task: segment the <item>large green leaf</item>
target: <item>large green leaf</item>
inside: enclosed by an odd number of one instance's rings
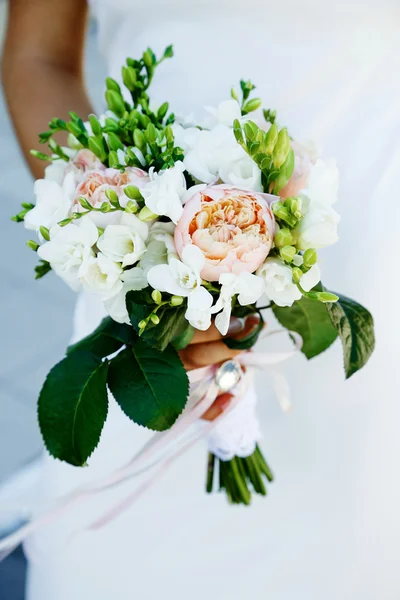
[[[274,306],[273,311],[281,325],[288,329],[299,333],[303,340],[302,351],[308,359],[312,358],[326,350],[333,342],[337,337],[337,332],[332,323],[325,304],[318,301],[302,297],[299,301],[295,302],[291,307],[284,307]]]
[[[52,456],[76,466],[83,466],[98,444],[103,426],[107,416],[108,402],[106,383],[107,377],[108,364],[86,350],[74,351],[53,367],[47,377],[40,394],[38,408],[39,424],[46,448]]]
[[[124,413],[136,423],[154,430],[160,431],[170,428],[181,413],[186,404],[189,388],[188,377],[176,351],[170,346],[162,352],[150,346],[139,338],[132,348],[128,347],[111,360],[108,375],[108,384],[111,392]]]
[[[326,305],[329,316],[342,341],[343,349],[346,378],[350,377],[365,365],[374,350],[375,344],[374,326],[372,316],[367,309],[353,300],[338,294],[339,300],[335,303],[331,303]]]
[[[187,327],[188,323],[185,318],[186,306],[187,305],[183,304],[177,307],[163,306],[158,309],[157,314],[161,323],[155,324],[150,321],[141,335],[141,338],[154,348],[163,351],[172,341],[183,333]],[[126,304],[131,323],[135,331],[139,333],[139,323],[147,318],[152,312],[156,305],[154,303],[149,305],[149,299],[144,290],[143,292],[130,291],[126,297]]]
[[[132,345],[137,337],[135,332],[130,325],[118,323],[107,316],[93,332],[67,349],[67,354],[80,350],[86,350],[101,358],[107,357],[115,352],[125,345]]]

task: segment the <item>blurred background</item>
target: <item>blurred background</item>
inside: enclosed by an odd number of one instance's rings
[[[46,374],[54,363],[63,355],[71,334],[73,309],[76,295],[56,277],[46,277],[36,283],[34,278],[35,254],[26,247],[27,235],[22,224],[15,224],[10,217],[19,211],[21,202],[31,202],[33,198],[32,177],[26,166],[18,145],[7,113],[0,80],[0,187],[1,193],[0,212],[1,234],[0,271],[0,328],[1,332],[0,357],[0,486],[14,473],[35,459],[43,449],[36,417],[36,405],[39,391]],[[24,559],[19,552],[0,564],[0,600],[15,600],[23,597],[23,577]],[[98,55],[95,39],[95,22],[90,25],[86,49],[86,76],[95,107],[103,95],[105,69],[102,59]],[[6,26],[7,10],[7,0],[0,0],[0,59]],[[0,514],[0,538],[2,525]]]
[[[360,17],[347,39],[364,38],[353,45],[369,67],[357,74],[349,51],[349,74],[345,93],[331,88],[332,82],[325,82],[327,94],[337,100],[331,111],[334,127],[344,127],[339,117],[347,102],[362,135],[352,137],[343,131],[344,144],[339,147],[327,144],[326,155],[338,155],[343,193],[338,209],[342,216],[341,243],[323,254],[323,268],[329,275],[328,284],[365,304],[374,314],[378,332],[378,348],[366,370],[341,387],[341,349],[338,343],[317,361],[307,364],[301,355],[290,365],[290,379],[293,389],[303,378],[307,366],[307,388],[294,393],[295,410],[288,418],[275,402],[265,402],[260,407],[261,420],[270,423],[265,436],[269,458],[279,474],[280,495],[271,494],[263,526],[271,532],[271,541],[280,536],[282,547],[273,550],[269,567],[283,583],[287,579],[286,564],[295,565],[292,575],[307,594],[296,598],[318,599],[318,589],[326,589],[334,572],[343,580],[343,593],[337,600],[397,600],[400,596],[398,565],[400,538],[398,467],[400,453],[398,383],[390,383],[398,365],[398,318],[389,326],[388,313],[398,311],[397,242],[393,233],[400,220],[398,195],[391,184],[400,168],[399,137],[400,133],[398,72],[374,54],[387,32],[392,36],[395,24],[390,18],[370,36],[370,30],[362,26],[363,2],[359,2]],[[49,275],[38,282],[34,280],[35,254],[25,246],[28,235],[23,226],[11,222],[11,216],[19,211],[20,203],[33,201],[32,179],[20,152],[9,121],[0,84],[0,290],[0,486],[41,453],[42,447],[36,416],[36,403],[39,391],[48,370],[63,354],[71,334],[75,296],[59,278]],[[24,559],[19,551],[0,564],[0,600],[24,600]],[[91,22],[86,47],[86,78],[94,106],[100,109],[106,68],[96,48],[95,25]],[[365,159],[369,145],[378,151],[380,164],[369,164],[368,198],[364,200],[370,213],[360,214],[350,205],[359,190],[351,165]],[[388,285],[387,272],[370,248],[377,238],[387,249],[387,259],[393,261],[393,278]],[[389,237],[377,226],[371,205],[387,207]],[[302,563],[304,539],[314,548],[318,569]],[[368,89],[380,89],[392,109],[385,111],[368,96]],[[6,23],[7,1],[0,0],[0,56]],[[366,284],[361,292],[353,277],[354,269],[364,269]],[[379,594],[381,581],[394,593]],[[314,110],[313,103],[301,105],[301,96],[298,109]],[[336,387],[330,385],[333,363],[335,368]],[[317,427],[323,419],[329,423],[329,429]],[[305,483],[313,480],[319,485],[307,489]],[[351,594],[347,595],[347,581],[352,581]],[[359,74],[359,87],[351,87]],[[291,518],[297,527],[290,531]],[[331,513],[327,514],[332,503],[336,504]],[[263,382],[263,393],[270,384]]]

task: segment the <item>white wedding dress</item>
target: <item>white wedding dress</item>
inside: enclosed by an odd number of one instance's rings
[[[117,77],[126,56],[138,57],[148,45],[158,53],[173,42],[176,58],[165,62],[155,77],[152,95],[155,102],[169,100],[176,113],[185,115],[229,97],[230,86],[242,78],[252,78],[267,106],[278,110],[278,122],[287,124],[294,138],[314,138],[322,144],[325,156],[336,156],[341,172],[341,242],[322,255],[325,285],[359,300],[375,313],[378,347],[368,366],[348,382],[344,381],[340,343],[309,363],[300,354],[282,367],[292,388],[293,412],[284,414],[275,400],[268,373],[261,373],[257,379],[263,450],[277,477],[266,498],[255,498],[251,508],[229,506],[222,495],[205,495],[206,444],[202,443],[180,458],[150,490],[111,524],[92,533],[83,529],[137,484],[133,481],[82,504],[29,539],[28,600],[154,600],[161,597],[173,600],[265,599],[284,600],[397,600],[400,596],[399,546],[400,458],[398,370],[398,310],[399,282],[397,261],[400,206],[398,187],[400,165],[399,64],[399,7],[396,1],[252,0],[96,0],[92,5],[99,24],[99,42],[111,75]],[[149,437],[149,432],[133,425],[113,403],[100,444],[87,469],[77,469],[44,457],[39,488],[42,505],[124,463]],[[82,337],[96,326],[103,314],[94,299],[82,295],[78,303],[74,338]]]

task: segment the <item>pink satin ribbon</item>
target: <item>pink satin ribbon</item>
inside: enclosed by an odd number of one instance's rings
[[[199,419],[211,406],[219,394],[219,389],[214,378],[217,366],[210,366],[188,372],[191,388],[187,407],[172,428],[164,432],[156,433],[126,465],[98,481],[81,487],[61,498],[53,508],[25,525],[12,534],[0,541],[0,561],[29,536],[42,527],[49,524],[82,501],[137,476],[150,471],[150,476],[130,494],[103,515],[88,526],[86,530],[95,530],[109,523],[132,505],[167,469],[177,458],[195,444],[227,414],[243,397],[253,374],[253,368],[276,364],[285,361],[293,356],[301,349],[302,341],[298,334],[291,332],[295,342],[295,348],[287,352],[271,353],[246,352],[235,358],[241,366],[246,367],[246,372],[232,391],[233,399],[225,412],[211,422],[203,421],[203,426],[185,436],[192,424]],[[269,332],[265,337],[270,337],[283,331]],[[71,539],[80,533],[76,532]]]

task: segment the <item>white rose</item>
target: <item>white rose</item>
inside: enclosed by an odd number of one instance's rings
[[[120,278],[122,282],[122,287],[117,294],[105,300],[104,304],[107,311],[112,319],[120,323],[130,323],[129,316],[126,307],[126,294],[130,291],[144,289],[147,285],[147,281],[143,269],[138,267],[134,267],[123,272]]]
[[[36,197],[36,206],[26,214],[24,221],[25,227],[30,230],[38,231],[41,225],[49,229],[68,216],[71,208],[75,191],[75,182],[73,173],[67,173],[61,185],[52,179],[40,179],[34,182],[34,193]],[[52,171],[51,176],[56,177],[56,173]]]
[[[183,173],[185,169],[182,162],[177,162],[174,167],[156,173],[152,167],[149,174],[150,180],[141,191],[143,197],[146,205],[154,214],[159,215],[168,216],[175,224],[179,219],[183,211],[182,204],[182,198],[186,190],[186,182]]]
[[[38,254],[40,258],[49,262],[52,268],[70,287],[76,291],[80,289],[80,280],[85,263],[90,257],[94,257],[93,247],[96,243],[98,239],[98,232],[97,228],[89,218],[83,217],[76,223],[69,224],[64,227],[54,226],[50,231],[50,241],[41,245],[38,250]]]
[[[286,265],[280,259],[274,258],[267,258],[265,262],[257,271],[257,275],[263,279],[265,283],[265,293],[269,300],[273,301],[279,306],[291,306],[294,302],[303,296],[292,280],[292,269]]]
[[[301,195],[302,203],[302,210],[305,214],[293,231],[293,233],[297,241],[297,245],[301,250],[305,250],[309,248],[322,248],[334,244],[339,239],[337,230],[340,217],[338,213],[329,205],[323,204],[313,200],[304,195]]]
[[[100,251],[110,259],[116,262],[121,263],[123,268],[127,266],[132,265],[138,261],[146,251],[145,241],[148,232],[146,224],[141,221],[134,215],[123,214],[120,224],[113,225],[108,225],[105,229],[103,234],[98,240],[97,245]]]
[[[123,271],[120,265],[99,252],[96,257],[90,256],[86,259],[82,265],[81,272],[81,279],[84,289],[91,293],[97,293],[106,299],[116,295],[122,288],[122,282],[120,278]]]

